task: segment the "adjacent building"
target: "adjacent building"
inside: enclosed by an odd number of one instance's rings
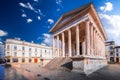
[[[0,58],[3,58],[4,56],[4,46],[1,42],[0,44]]]
[[[115,46],[114,49],[115,54],[114,59],[116,63],[120,63],[120,46]]]
[[[15,39],[7,39],[5,43],[5,58],[12,63],[37,63],[46,61],[45,62],[45,63],[49,62],[52,58],[52,47],[44,46],[45,45],[36,44],[32,42],[28,42]]]
[[[53,57],[68,57],[72,59],[73,63],[73,68],[79,70],[77,71],[81,70],[88,74],[102,67],[107,65],[107,61],[105,55],[105,42],[107,39],[107,37],[103,27],[99,18],[98,14],[95,9],[94,5],[91,3],[86,5],[85,5],[79,8],[64,14],[63,14],[52,28],[50,31],[52,33],[53,39]]]
[[[115,63],[116,59],[115,60],[116,54],[115,50],[116,52],[115,47],[115,42],[113,41],[109,41],[105,43],[106,49],[105,47],[106,53],[106,58],[109,64],[110,63]],[[118,50],[118,49],[117,48],[117,50]]]

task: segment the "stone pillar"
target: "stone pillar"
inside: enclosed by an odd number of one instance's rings
[[[20,56],[18,59],[19,64],[20,63],[22,63],[22,58]]]
[[[79,44],[80,46],[79,35],[79,25],[77,25],[76,28],[76,54],[79,55],[80,55],[80,47]]]
[[[10,59],[10,63],[13,63],[13,58],[8,58]]]
[[[54,35],[53,37],[53,47],[52,56],[55,57],[56,57],[55,54],[55,44]]]
[[[96,44],[95,33],[95,28],[94,30],[94,56],[96,56]]]
[[[89,29],[90,25],[89,27],[90,23],[88,20],[85,22],[86,34],[86,44],[87,52],[86,50],[87,55],[90,55],[90,27]]]
[[[82,44],[82,55],[85,56],[85,49],[86,51],[85,46],[85,41],[83,41]]]
[[[71,30],[69,28],[68,33],[68,53],[70,58],[72,56],[71,49],[72,49],[71,46]]]
[[[91,55],[93,55],[93,23],[91,26]]]
[[[65,43],[64,32],[62,34],[62,56],[65,57]]]
[[[57,57],[59,57],[59,35],[57,35]]]

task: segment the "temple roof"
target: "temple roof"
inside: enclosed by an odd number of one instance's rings
[[[93,3],[88,3],[90,4],[87,4],[83,6],[71,11],[64,14],[60,17],[56,23],[50,30],[51,33],[53,33],[58,30],[65,26],[71,22],[77,19],[78,18],[79,18],[85,15],[85,14],[90,13],[95,21],[97,21],[96,24],[100,26],[100,30],[102,34],[103,34],[105,39],[107,39],[106,33],[104,31],[103,27],[101,27],[102,25],[100,20],[98,14],[97,14],[95,9]]]

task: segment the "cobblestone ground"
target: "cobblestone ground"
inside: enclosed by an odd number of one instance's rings
[[[46,76],[46,79],[44,80],[120,80],[120,64],[107,64],[109,65],[105,67],[89,75],[88,76],[77,73],[69,72],[64,72],[58,71],[52,75]]]
[[[66,71],[61,71],[57,70],[59,71],[50,70],[42,68],[38,68],[36,72],[36,69],[32,68],[31,70],[29,67],[30,71],[29,73],[32,73],[41,80],[120,80],[120,64],[107,64],[109,65],[105,67],[87,76],[79,73]]]
[[[108,66],[101,69],[88,76],[88,80],[120,80],[120,64],[108,64]]]

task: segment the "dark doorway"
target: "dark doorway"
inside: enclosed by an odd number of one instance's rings
[[[119,58],[116,58],[116,63],[119,63]]]
[[[110,63],[113,63],[114,62],[114,58],[112,57],[110,57]]]
[[[79,47],[80,45],[80,55],[82,55],[82,43],[81,41]]]

